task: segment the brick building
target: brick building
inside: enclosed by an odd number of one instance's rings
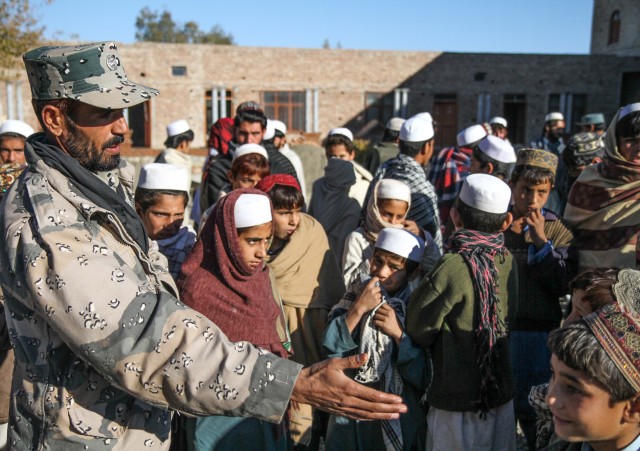
[[[162,95],[128,111],[134,146],[162,149],[167,122],[186,117],[195,132],[195,147],[205,147],[208,126],[219,117],[231,116],[239,102],[257,99],[266,109],[268,115],[282,120],[293,130],[321,138],[331,127],[346,126],[362,137],[376,137],[387,119],[395,115],[407,117],[421,111],[431,111],[438,124],[437,146],[453,144],[458,129],[497,115],[506,117],[510,125],[510,138],[513,143],[525,143],[540,133],[545,113],[552,110],[562,110],[571,126],[586,112],[602,111],[609,120],[621,104],[640,100],[640,38],[636,32],[640,22],[640,4],[635,0],[595,0],[590,55],[496,54],[352,50],[340,49],[301,49],[150,43],[139,43],[119,46],[125,67],[131,79],[159,89]],[[36,127],[37,123],[31,109],[27,78],[21,71],[13,80],[0,82],[0,118],[22,119]]]

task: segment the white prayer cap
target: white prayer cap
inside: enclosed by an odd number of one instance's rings
[[[275,129],[275,130],[280,132],[285,135],[286,135],[287,131],[287,127],[285,123],[279,120],[272,120],[273,126]]]
[[[150,163],[142,166],[137,187],[152,190],[167,190],[184,191],[189,192],[191,184],[190,174],[186,168],[172,164],[158,163]]]
[[[0,125],[0,135],[7,133],[14,133],[25,137],[26,138],[34,133],[34,129],[30,126],[24,122],[17,120],[7,120]]]
[[[483,153],[497,161],[505,163],[516,163],[516,154],[514,149],[508,141],[507,141],[492,135],[487,135],[478,145],[478,147]]]
[[[379,234],[375,244],[375,248],[381,249],[411,260],[416,262],[420,262],[425,248],[425,244],[423,240],[415,235],[403,229],[395,228],[384,228]]]
[[[432,122],[428,120],[423,116],[417,115],[405,121],[401,128],[399,136],[400,140],[410,142],[415,142],[428,141],[434,137],[434,130]],[[424,115],[429,113],[420,113]]]
[[[476,124],[471,126],[464,129],[458,133],[456,138],[458,146],[464,146],[469,144],[478,142],[488,135],[486,131],[481,125]]]
[[[388,121],[386,125],[386,129],[393,131],[399,132],[402,126],[405,121],[405,119],[398,117],[393,117]]]
[[[420,118],[428,121],[432,123],[433,123],[433,119],[431,114],[428,112],[421,112],[423,113],[419,113],[413,116],[415,118]]]
[[[497,116],[492,118],[491,118],[489,122],[491,124],[497,124],[507,128],[507,121],[506,119],[502,117]]]
[[[351,141],[353,141],[353,135],[351,131],[349,129],[345,128],[335,128],[330,130],[328,134],[329,136],[336,135],[341,135],[347,138]]]
[[[471,174],[465,179],[459,195],[461,201],[469,206],[488,213],[502,214],[507,212],[511,198],[511,191],[508,185],[500,179],[494,176],[487,174]]]
[[[624,117],[634,112],[640,111],[640,103],[633,103],[625,106],[620,109],[620,112],[618,117],[618,121]]]
[[[269,140],[274,138],[275,136],[275,126],[273,122],[273,120],[267,119],[267,123],[265,131],[263,136],[263,140]]]
[[[264,224],[272,221],[271,204],[268,196],[260,194],[246,193],[239,196],[234,206],[235,228],[244,228]]]
[[[545,117],[545,122],[554,121],[564,121],[564,117],[562,113],[558,112],[549,112]]]
[[[381,179],[376,186],[376,194],[378,199],[388,199],[401,200],[410,203],[411,201],[411,191],[408,185],[407,185],[401,181],[393,179]]]
[[[179,120],[175,121],[166,126],[167,137],[171,137],[176,136],[191,129],[187,121],[183,119]]]
[[[267,161],[269,160],[267,152],[264,147],[258,144],[252,143],[247,143],[249,144],[244,144],[238,147],[235,151],[233,155],[232,162],[241,156],[252,153],[258,154],[263,156]]]

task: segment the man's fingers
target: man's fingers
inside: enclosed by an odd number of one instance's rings
[[[337,366],[339,370],[349,369],[353,369],[358,368],[365,364],[368,358],[368,354],[364,353],[360,354],[353,355],[345,358],[336,359]]]

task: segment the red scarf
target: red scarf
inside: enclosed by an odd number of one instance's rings
[[[266,195],[256,189],[238,189],[219,200],[201,232],[200,239],[183,264],[178,284],[183,302],[201,313],[214,322],[228,337],[231,341],[247,341],[282,357],[287,355],[276,330],[276,324],[282,317],[273,295],[267,266],[252,270],[242,261],[234,216],[234,206],[239,196],[246,193]]]

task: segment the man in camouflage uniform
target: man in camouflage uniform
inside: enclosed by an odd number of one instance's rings
[[[45,132],[31,136],[26,145],[28,168],[7,193],[0,218],[3,227],[0,278],[5,298],[7,329],[16,353],[11,405],[9,442],[11,449],[169,449],[170,408],[192,415],[228,414],[254,416],[270,421],[280,421],[291,399],[361,418],[394,417],[406,409],[397,398],[349,383],[342,370],[362,364],[362,359],[326,361],[306,369],[245,343],[231,343],[213,323],[180,302],[166,263],[155,243],[149,240],[133,208],[133,168],[120,159],[119,145],[128,129],[122,110],[156,96],[158,91],[128,81],[113,42],[69,47],[43,47],[24,54],[36,113]]]

